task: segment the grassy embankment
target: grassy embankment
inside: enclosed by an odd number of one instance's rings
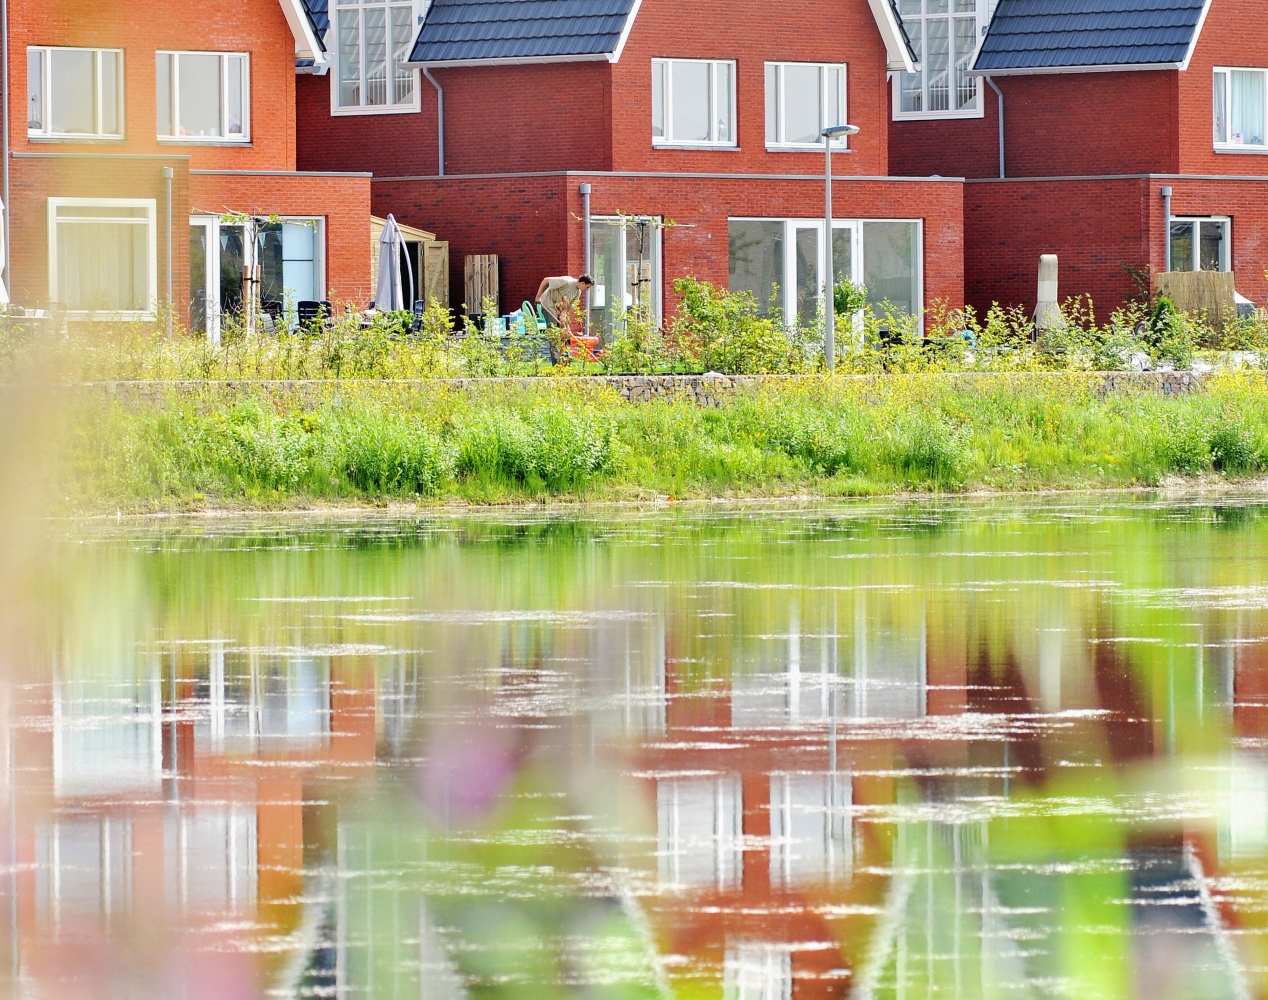
[[[67,510],[80,512],[425,500],[491,503],[560,497],[596,500],[710,496],[871,495],[912,490],[946,491],[1151,486],[1173,475],[1251,477],[1268,469],[1268,386],[1261,375],[1213,377],[1206,392],[1176,399],[1138,393],[1096,398],[1100,378],[1072,374],[983,376],[969,388],[939,376],[894,376],[879,383],[842,379],[810,379],[753,390],[712,409],[662,402],[627,404],[614,394],[570,379],[548,379],[527,387],[487,385],[466,392],[440,387],[422,394],[383,383],[330,385],[324,402],[274,403],[249,393],[170,400],[162,409],[80,399],[60,439],[58,488]]]

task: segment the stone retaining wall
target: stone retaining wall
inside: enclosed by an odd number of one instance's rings
[[[652,375],[423,380],[131,381],[86,383],[57,387],[71,393],[100,393],[130,405],[165,405],[169,400],[185,398],[219,398],[248,395],[272,399],[281,405],[317,406],[336,396],[353,399],[371,389],[378,395],[385,390],[410,395],[443,389],[463,391],[493,388],[506,391],[551,392],[561,388],[615,392],[632,403],[659,399],[690,402],[710,408],[737,394],[777,385],[816,387],[851,383],[882,395],[901,380],[949,383],[965,390],[993,385],[1093,384],[1095,395],[1143,393],[1176,396],[1203,390],[1203,376],[1185,371],[1179,372],[1054,373],[957,373],[908,375],[778,376],[731,376],[714,373],[698,375]]]

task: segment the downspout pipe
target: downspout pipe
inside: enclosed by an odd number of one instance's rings
[[[1170,225],[1171,211],[1172,186],[1161,186],[1161,194],[1164,205],[1164,258],[1162,272],[1170,271],[1171,243],[1171,229]]]
[[[424,65],[421,68],[423,76],[432,84],[437,93],[438,135],[438,176],[445,177],[445,139],[444,116],[444,93],[443,88],[437,79],[432,74],[428,66]]]
[[[583,274],[592,275],[591,199],[592,188],[589,182],[580,184],[579,190],[582,198],[584,234],[584,255]],[[591,297],[593,293],[592,288],[586,292],[587,303],[584,315],[585,335],[590,337],[591,331]]]
[[[165,185],[166,268],[166,330],[169,340],[173,335],[174,306],[173,301],[173,189],[174,168],[166,166],[161,169]]]
[[[997,97],[998,137],[999,179],[1005,179],[1006,175],[1005,166],[1005,126],[1004,95],[990,76],[986,74],[984,78]]]

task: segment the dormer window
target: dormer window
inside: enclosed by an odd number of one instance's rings
[[[415,32],[415,10],[413,0],[364,0],[336,0],[333,11],[335,46],[332,79],[332,114],[365,114],[411,112],[419,110],[418,71],[400,66],[409,58]]]
[[[123,54],[122,50],[54,47],[29,47],[27,51],[28,79],[28,137],[35,138],[84,140],[101,139],[121,139],[123,135]]]
[[[157,133],[160,140],[177,142],[244,143],[249,141],[249,59],[246,53],[184,52],[158,52],[156,59],[156,93]]]

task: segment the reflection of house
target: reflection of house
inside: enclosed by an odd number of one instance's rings
[[[241,309],[244,269],[258,270],[260,298],[281,303],[336,297],[363,300],[366,290],[365,222],[369,212],[369,178],[346,173],[320,175],[297,170],[294,92],[298,58],[304,72],[324,71],[325,55],[300,0],[269,0],[227,19],[219,7],[201,0],[175,5],[136,2],[84,8],[68,18],[61,3],[37,0],[12,6],[7,24],[10,77],[4,90],[13,115],[27,109],[27,131],[14,130],[4,169],[11,271],[5,277],[13,302],[64,309],[69,318],[149,319],[170,308],[195,331],[217,337],[222,315]]]

